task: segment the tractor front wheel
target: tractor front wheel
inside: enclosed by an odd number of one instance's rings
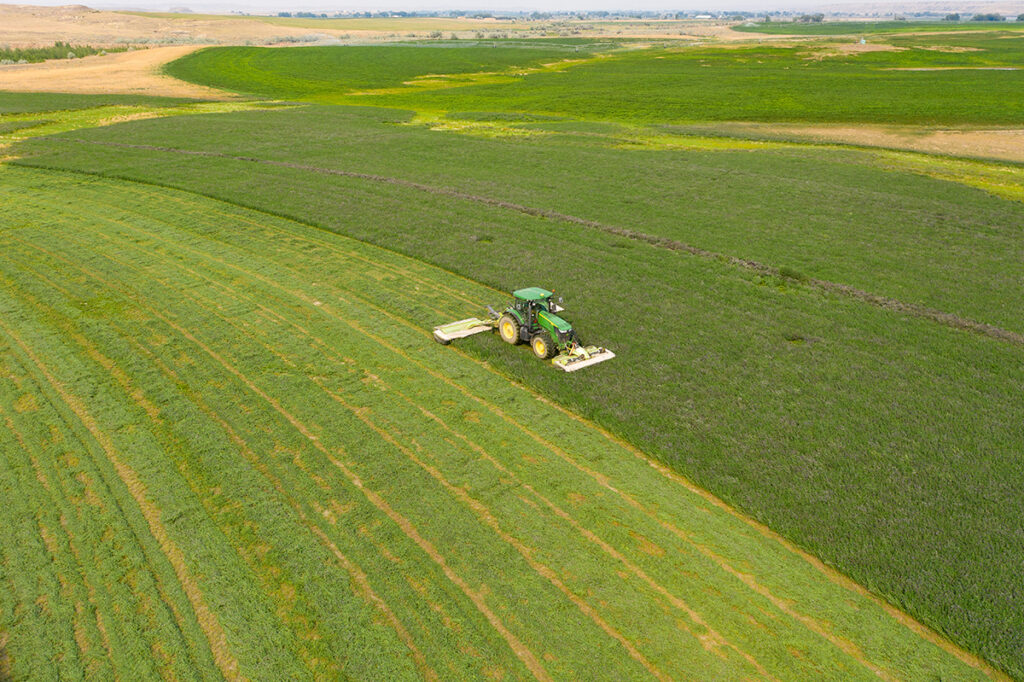
[[[517,320],[511,314],[505,314],[500,318],[498,326],[501,338],[506,342],[513,345],[520,343],[520,326]]]
[[[545,360],[553,356],[554,345],[546,334],[541,333],[534,336],[531,341],[531,347],[535,355],[540,359]]]

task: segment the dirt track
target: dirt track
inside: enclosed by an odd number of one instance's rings
[[[202,47],[190,45],[153,48],[70,60],[55,60],[34,64],[0,66],[0,90],[28,92],[54,92],[108,94],[139,94],[224,100],[234,98],[230,93],[184,82],[159,73],[160,66]]]

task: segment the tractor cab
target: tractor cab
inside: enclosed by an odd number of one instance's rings
[[[577,343],[574,331],[571,324],[557,315],[564,308],[555,301],[553,292],[537,287],[531,287],[512,291],[513,300],[500,317],[498,329],[503,339],[510,343],[529,343],[539,358],[551,358],[557,351],[570,349]]]
[[[562,300],[560,296],[556,302],[553,292],[537,287],[530,287],[511,292],[514,299],[512,306],[523,315],[529,315],[529,319],[533,319],[537,313],[543,310],[554,314],[564,309],[560,304]]]

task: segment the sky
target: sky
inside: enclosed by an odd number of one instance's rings
[[[93,0],[0,0],[25,4],[50,5],[84,4],[97,9],[141,9],[153,11],[166,11],[171,8],[186,7],[197,13],[239,11],[266,13],[281,11],[309,11],[326,12],[349,11],[404,11],[475,10],[495,12],[508,11],[571,11],[580,10],[607,11],[622,10],[683,11],[687,10],[750,11],[801,9],[830,4],[828,0]],[[913,0],[908,0],[905,5],[914,5]]]

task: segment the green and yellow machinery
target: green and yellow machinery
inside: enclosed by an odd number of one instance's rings
[[[613,352],[603,347],[582,345],[571,324],[557,314],[563,310],[560,296],[556,301],[553,292],[535,286],[512,291],[513,301],[500,313],[487,305],[490,319],[470,318],[435,327],[433,335],[437,342],[446,345],[453,340],[496,329],[503,340],[512,345],[528,343],[536,356],[541,359],[552,359],[552,364],[569,373],[616,357]]]

